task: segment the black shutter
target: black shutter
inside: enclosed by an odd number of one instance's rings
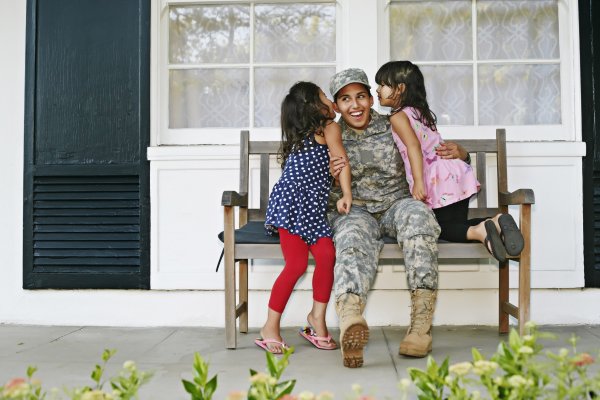
[[[146,149],[149,143],[149,0],[28,0],[26,67],[25,165],[24,192],[24,288],[149,288],[149,165],[146,159]]]
[[[600,287],[600,103],[599,99],[600,89],[600,37],[600,4],[595,0],[579,0],[580,40],[582,109],[582,127],[583,139],[586,143],[587,153],[583,161],[584,244],[585,282],[585,287]]]

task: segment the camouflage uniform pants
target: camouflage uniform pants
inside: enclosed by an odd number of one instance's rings
[[[438,281],[437,240],[440,233],[440,228],[432,212],[421,202],[410,198],[398,200],[383,214],[370,214],[365,207],[353,205],[348,215],[340,215],[336,212],[330,213],[330,220],[334,233],[334,240],[336,248],[336,262],[334,272],[334,292],[336,297],[346,293],[355,293],[365,300],[376,275],[379,255],[383,245],[382,235],[396,237],[399,245],[403,248],[408,286],[411,290],[420,288],[436,290]]]

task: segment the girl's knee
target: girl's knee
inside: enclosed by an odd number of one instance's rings
[[[286,262],[281,274],[293,279],[298,280],[306,271],[308,266],[308,262],[302,262],[291,260],[290,262]]]
[[[333,265],[335,264],[336,256],[336,249],[333,242],[330,238],[321,238],[317,243],[311,250],[317,266],[322,265],[326,266],[333,269]]]

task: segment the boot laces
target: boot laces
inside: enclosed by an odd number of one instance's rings
[[[419,305],[415,304],[411,309],[411,325],[408,333],[414,332],[418,334],[425,334],[427,333],[426,329],[429,324],[429,320],[428,315],[430,312],[431,306],[428,301],[422,301],[422,304]]]
[[[347,317],[355,315],[359,315],[361,314],[360,309],[360,304],[355,302],[345,302],[341,308],[341,313],[340,317],[343,319]]]

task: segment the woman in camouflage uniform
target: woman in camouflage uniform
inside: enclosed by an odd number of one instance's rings
[[[407,183],[402,159],[393,142],[389,118],[372,109],[374,102],[366,74],[361,69],[347,69],[334,75],[330,82],[330,90],[334,100],[334,110],[341,114],[340,123],[343,141],[352,170],[352,185],[353,206],[349,214],[343,216],[330,207],[329,218],[333,229],[336,249],[336,262],[334,272],[334,291],[341,332],[340,340],[345,367],[361,367],[363,363],[363,349],[369,338],[368,326],[362,315],[366,304],[367,294],[374,280],[377,270],[379,254],[383,246],[382,235],[396,238],[403,250],[408,284],[412,301],[411,324],[405,337],[400,344],[399,354],[424,358],[432,349],[431,327],[438,282],[437,240],[440,233],[440,228],[433,214],[424,203],[412,198]],[[442,155],[450,158],[466,154],[462,148],[451,143],[440,149]],[[340,188],[333,188],[330,200],[337,200]],[[334,172],[343,163],[338,163],[333,168]]]

